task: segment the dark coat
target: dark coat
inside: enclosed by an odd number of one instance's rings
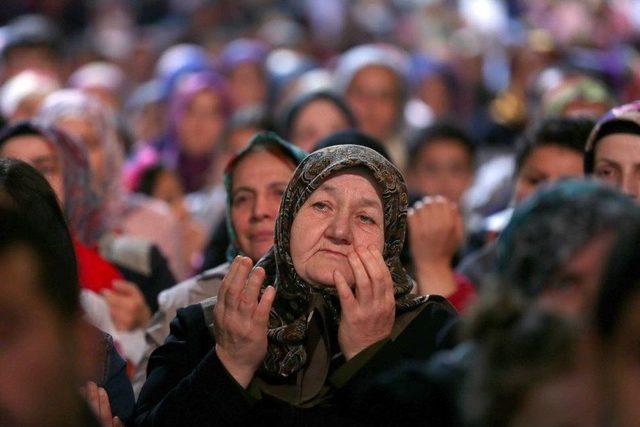
[[[359,396],[373,377],[404,360],[427,360],[435,351],[453,346],[452,330],[457,318],[455,311],[442,297],[431,297],[397,336],[377,344],[362,352],[348,362],[340,357],[333,357],[331,363],[336,365],[323,380],[324,397],[312,405],[298,406],[271,396],[253,382],[247,390],[243,389],[226,370],[215,353],[215,342],[208,325],[203,306],[198,304],[179,310],[171,325],[171,332],[165,343],[152,354],[149,362],[148,377],[139,397],[135,411],[133,426],[163,426],[277,425],[281,426],[292,425],[355,425],[351,410],[357,406],[353,396]],[[296,378],[291,378],[291,387],[296,387]],[[270,380],[260,378],[263,383]]]

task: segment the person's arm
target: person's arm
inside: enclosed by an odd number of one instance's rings
[[[121,420],[126,423],[132,415],[135,402],[134,395],[131,382],[127,376],[126,367],[126,363],[118,353],[113,343],[112,337],[105,333],[105,339],[107,363],[102,383],[97,386],[104,388],[107,393],[112,414]]]
[[[215,341],[206,327],[201,305],[194,305],[178,311],[178,315],[171,323],[170,334],[164,345],[159,348],[150,356],[147,381],[142,389],[136,406],[133,426],[221,425],[241,425],[249,420],[252,399],[249,395],[225,369],[215,351]]]

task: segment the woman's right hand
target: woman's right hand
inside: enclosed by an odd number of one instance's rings
[[[275,290],[272,286],[268,286],[259,300],[260,290],[265,277],[264,268],[258,267],[252,270],[252,262],[250,258],[238,256],[232,263],[229,272],[223,280],[218,295],[218,299],[213,309],[216,345],[216,354],[227,370],[239,384],[246,388],[266,355],[267,349],[267,337],[269,313],[275,297]]]

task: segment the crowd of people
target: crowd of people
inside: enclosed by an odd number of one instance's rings
[[[99,1],[66,0],[57,2],[7,2],[0,11],[0,273],[0,426],[129,426],[290,425],[583,426],[635,426],[639,423],[640,183],[640,1],[550,1],[287,0]]]

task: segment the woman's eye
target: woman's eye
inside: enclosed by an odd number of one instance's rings
[[[311,205],[317,210],[323,212],[328,210],[329,208],[328,204],[327,204],[323,202],[316,202]]]
[[[613,176],[614,176],[614,172],[613,168],[612,168],[604,167],[606,168],[601,168],[597,169],[595,173],[597,177],[604,178],[609,178]]]
[[[375,220],[371,217],[366,215],[360,215],[359,218],[362,222],[369,224],[375,224]]]
[[[249,199],[245,196],[238,196],[233,198],[232,203],[233,206],[238,206],[243,204]]]

